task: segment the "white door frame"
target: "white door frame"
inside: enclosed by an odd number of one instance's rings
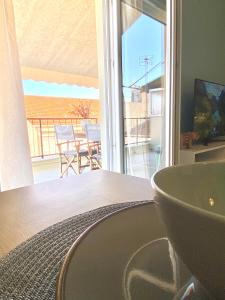
[[[121,57],[120,34],[120,1],[114,0],[95,0],[96,12],[97,35],[98,53],[99,83],[102,115],[101,119],[102,127],[102,142],[103,168],[108,170],[122,173],[124,169],[123,156],[123,122],[122,113],[123,109],[121,93]]]
[[[179,140],[179,117],[177,116],[179,113],[179,106],[176,97],[176,92],[177,80],[176,76],[177,62],[177,33],[176,29],[177,11],[177,7],[176,0],[167,0],[167,13],[166,36],[166,97],[165,104],[166,116],[165,114],[166,122],[165,147],[166,151],[165,160],[166,167],[174,164],[176,160],[178,150]]]
[[[122,52],[121,45],[121,18],[120,10],[121,0],[95,0],[96,12],[97,35],[98,53],[99,81],[100,94],[102,115],[101,119],[102,129],[102,142],[103,168],[111,171],[124,172],[124,146],[123,113],[121,61]],[[178,50],[177,43],[177,36],[176,27],[177,13],[176,0],[167,0],[166,48],[166,111],[165,120],[166,124],[165,145],[165,162],[166,166],[174,164],[176,160],[179,147],[179,123],[180,115],[179,108],[180,99],[176,99],[177,94],[176,91],[177,87],[176,80],[177,61],[176,59]]]

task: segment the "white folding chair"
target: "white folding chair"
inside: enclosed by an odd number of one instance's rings
[[[60,160],[60,165],[61,173],[60,177],[63,177],[66,172],[68,176],[68,171],[70,167],[73,170],[75,174],[80,174],[82,168],[90,165],[89,160],[89,153],[87,145],[87,143],[81,143],[75,136],[74,130],[72,125],[55,125],[54,128],[55,128],[56,144],[58,148]],[[85,157],[88,161],[89,162],[84,165],[82,165],[82,157]],[[73,162],[77,164],[77,171],[76,171],[73,166]],[[63,169],[63,165],[65,165],[64,171]]]
[[[86,124],[85,127],[86,135],[88,146],[89,152],[90,164],[91,170],[97,169],[101,168],[101,138],[100,125],[98,124]]]

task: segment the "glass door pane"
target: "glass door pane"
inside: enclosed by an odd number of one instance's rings
[[[121,4],[122,32],[122,80],[123,102],[124,130],[124,151],[125,173],[132,175],[146,178],[150,178],[155,171],[165,165],[165,96],[165,41],[166,7],[166,1],[145,0],[141,1],[133,1],[123,0]]]

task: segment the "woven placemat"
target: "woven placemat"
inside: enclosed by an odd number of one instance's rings
[[[0,259],[0,300],[14,300],[18,299],[35,300],[48,300],[55,299],[56,285],[56,279],[62,262],[69,249],[78,236],[88,227],[98,220],[111,213],[120,209],[140,204],[140,202],[130,202],[126,203],[116,204],[99,208],[89,212],[72,217],[45,229],[17,247],[6,256]]]

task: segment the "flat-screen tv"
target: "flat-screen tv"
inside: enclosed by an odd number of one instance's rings
[[[198,79],[195,80],[194,103],[194,131],[198,133],[201,140],[202,139],[208,136],[209,139],[220,140],[225,140],[225,85],[220,84]]]

